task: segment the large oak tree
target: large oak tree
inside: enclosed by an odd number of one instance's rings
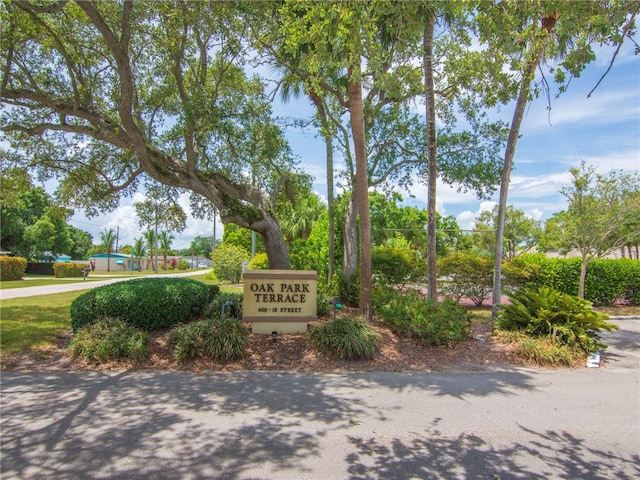
[[[38,172],[42,178],[60,178],[58,194],[72,206],[82,206],[90,215],[116,207],[122,195],[129,194],[150,178],[159,183],[189,191],[216,206],[224,223],[232,222],[262,235],[272,268],[289,268],[287,249],[274,210],[275,199],[285,188],[294,167],[281,131],[274,123],[259,80],[247,77],[243,68],[243,23],[239,21],[234,2],[82,2],[66,1],[34,2],[26,1],[3,2],[1,60],[2,129],[11,143],[4,161]]]

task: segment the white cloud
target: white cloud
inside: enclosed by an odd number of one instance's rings
[[[475,222],[477,217],[482,213],[486,211],[492,211],[497,204],[495,201],[491,200],[480,201],[478,208],[475,212],[468,210],[462,212],[457,215],[456,220],[461,229],[466,230],[472,230],[475,226]]]

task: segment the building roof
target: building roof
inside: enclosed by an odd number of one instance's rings
[[[110,255],[109,253],[109,258],[118,259],[138,258],[130,254],[115,253],[111,253]],[[94,258],[94,259],[101,258],[107,258],[107,253],[100,253],[102,254],[97,254],[91,255],[88,257],[89,259]]]

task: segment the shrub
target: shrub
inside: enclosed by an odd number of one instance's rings
[[[406,283],[412,276],[413,266],[416,262],[415,256],[411,250],[404,249],[396,247],[382,246],[377,246],[372,251],[372,273],[387,283],[396,285]]]
[[[54,276],[57,278],[68,278],[83,277],[84,275],[83,268],[90,268],[90,264],[83,264],[63,262],[56,262],[53,266]]]
[[[201,282],[186,278],[140,278],[107,285],[95,288],[77,297],[71,304],[71,325],[74,332],[104,316],[117,317],[134,326],[146,330],[151,330],[175,325],[180,322],[188,321],[202,314],[209,301],[209,287]]]
[[[240,282],[242,275],[242,262],[250,260],[250,254],[244,248],[230,244],[223,243],[215,249],[212,257],[213,261],[213,270],[218,279],[228,281],[233,284]]]
[[[503,283],[504,287],[516,291],[523,288],[538,288],[543,286],[543,268],[540,260],[534,261],[537,258],[547,258],[539,254],[529,254],[527,255],[519,255],[511,258],[510,260],[503,262]]]
[[[268,257],[266,253],[257,253],[251,260],[248,265],[248,269],[253,270],[268,270],[269,266]]]
[[[26,273],[32,275],[40,275],[53,276],[54,274],[53,268],[54,262],[28,262],[27,264]]]
[[[338,295],[345,305],[357,307],[359,304],[359,290],[360,286],[359,271],[358,269],[349,280],[340,275],[337,284],[338,282]]]
[[[71,341],[71,349],[74,355],[82,357],[89,361],[101,363],[121,358],[136,360],[141,360],[148,357],[148,335],[123,321],[116,318],[102,317],[92,324],[84,327],[78,331]]]
[[[599,330],[604,329],[610,331],[618,328],[616,325],[605,321],[609,316],[593,310],[591,302],[547,287],[543,287],[537,290],[524,290],[515,294],[508,294],[511,304],[502,305],[496,323],[496,328],[504,330],[520,330],[533,337],[550,337],[555,341],[573,348],[578,347],[588,354],[607,347],[599,338]]]
[[[312,347],[324,354],[348,360],[372,359],[376,355],[381,335],[374,330],[360,317],[344,316],[331,320],[326,323],[312,326],[309,333],[309,342]]]
[[[549,337],[534,338],[521,331],[496,331],[496,338],[501,342],[514,345],[516,352],[529,361],[542,366],[555,366],[562,365],[571,367],[580,359],[584,359],[584,352],[580,349],[572,348],[566,345],[559,344]]]
[[[505,283],[513,292],[523,288],[534,290],[544,286],[553,288],[568,295],[577,295],[578,290],[581,262],[580,258],[549,258],[541,254],[523,254],[506,263],[504,269]],[[603,259],[592,260],[588,263],[585,281],[585,298],[597,305],[611,305],[618,301],[622,301],[636,305],[640,304],[640,262],[628,258],[614,259]]]
[[[177,269],[183,271],[188,269],[189,267],[189,263],[187,260],[183,259],[182,259],[178,261],[177,265]]]
[[[216,296],[220,293],[220,289],[219,285],[214,285],[209,285],[210,297],[211,300],[215,299]]]
[[[476,306],[481,306],[486,298],[490,297],[493,286],[493,261],[491,257],[479,255],[469,252],[460,252],[441,258],[438,262],[438,275],[447,277],[447,281],[442,284],[442,292],[458,300],[464,297],[471,299]]]
[[[449,299],[435,304],[415,290],[411,290],[404,292],[394,290],[390,288],[381,288],[374,291],[374,311],[396,334],[416,337],[426,345],[439,345],[459,341],[468,337],[470,333],[470,318],[467,310],[456,302]]]
[[[214,320],[206,320],[177,326],[170,332],[167,341],[168,345],[172,348],[175,358],[181,361],[192,359],[198,357],[210,358],[219,361],[234,360],[243,357],[249,342],[249,333],[247,328],[240,320],[232,318],[223,318]]]
[[[21,280],[25,273],[27,266],[27,259],[20,257],[0,256],[0,280],[4,281]]]
[[[243,315],[243,293],[227,292],[219,292],[212,300],[207,309],[207,316],[214,318],[222,318],[224,317],[241,319]]]

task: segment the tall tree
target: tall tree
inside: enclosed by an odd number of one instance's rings
[[[505,214],[503,255],[503,259],[509,260],[515,256],[520,252],[525,252],[531,249],[536,245],[541,234],[541,227],[540,222],[532,218],[528,217],[524,211],[509,205],[506,210]],[[498,220],[498,207],[497,205],[490,211],[483,211],[476,219],[475,226],[475,230],[486,232],[495,232]],[[478,236],[481,245],[489,252],[495,252],[495,236],[482,234]]]
[[[137,258],[138,270],[141,270],[141,261],[146,255],[146,241],[144,237],[139,237],[134,240],[133,250],[135,251],[135,257]]]
[[[105,228],[100,234],[100,246],[107,255],[107,271],[110,271],[110,256],[113,251],[116,240],[116,232],[111,228],[107,229]]]
[[[273,215],[272,200],[295,167],[280,129],[275,125],[260,82],[244,74],[243,23],[237,16],[237,2],[52,2],[44,4],[22,1],[4,3],[0,28],[11,35],[2,35],[0,57],[3,75],[0,93],[2,112],[1,124],[14,152],[10,165],[37,171],[45,178],[60,178],[58,194],[72,206],[82,206],[89,215],[115,208],[121,196],[134,192],[145,175],[165,185],[187,190],[215,205],[224,223],[232,222],[262,235],[272,268],[289,268],[287,249],[277,220]],[[243,173],[248,164],[261,182],[255,185],[247,181]]]
[[[158,248],[158,237],[155,230],[149,229],[144,234],[144,238],[146,246],[149,252],[151,269],[153,269],[157,274],[157,270],[158,262],[157,264]],[[153,261],[155,256],[155,262]]]
[[[592,44],[609,44],[615,47],[614,59],[624,39],[631,38],[635,29],[635,18],[640,8],[640,2],[620,2],[611,0],[599,2],[558,2],[536,1],[529,2],[505,1],[498,3],[480,2],[476,19],[481,44],[495,53],[497,64],[506,66],[520,78],[516,84],[508,76],[506,83],[499,82],[494,87],[500,101],[515,98],[515,106],[505,153],[500,190],[494,271],[493,317],[497,317],[502,291],[502,253],[509,181],[523,117],[527,104],[541,90],[534,84],[535,74],[543,59],[560,85],[560,92],[566,90],[570,77],[577,76],[595,57]],[[493,92],[488,98],[495,102],[496,96]],[[547,81],[543,75],[542,85]]]
[[[171,248],[172,241],[176,238],[169,232],[165,231],[161,231],[159,235],[159,251],[163,254],[164,260],[163,270],[167,270],[168,266],[168,255]]]
[[[578,294],[583,299],[587,266],[592,259],[604,256],[626,244],[638,232],[632,232],[627,226],[637,221],[637,213],[640,208],[640,176],[638,172],[627,174],[620,172],[611,172],[607,175],[598,174],[593,166],[589,166],[583,162],[580,167],[571,169],[572,183],[561,191],[568,201],[568,209],[555,216],[556,234],[560,236],[556,240],[566,251],[575,247],[581,254],[581,270]]]

